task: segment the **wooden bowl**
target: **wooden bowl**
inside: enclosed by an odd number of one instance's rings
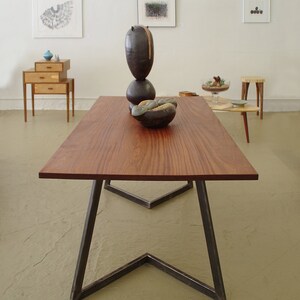
[[[203,86],[202,84],[202,89],[209,92],[215,93],[225,91],[229,89],[229,85],[228,84],[224,84],[224,85],[217,87],[219,86],[209,86],[204,84]]]

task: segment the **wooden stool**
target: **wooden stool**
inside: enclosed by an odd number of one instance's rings
[[[257,105],[260,109],[258,113],[257,111],[257,115],[260,114],[260,119],[263,119],[263,104],[264,84],[265,80],[263,77],[251,76],[245,76],[241,78],[242,82],[242,88],[241,99],[243,100],[247,100],[249,84],[252,82],[256,84],[256,93]]]

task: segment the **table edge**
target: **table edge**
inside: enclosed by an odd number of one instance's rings
[[[250,174],[229,174],[219,175],[221,174],[213,175],[201,175],[197,176],[193,175],[170,175],[166,176],[162,175],[157,175],[153,176],[147,175],[113,175],[103,174],[99,175],[83,174],[68,174],[58,173],[60,174],[53,173],[49,173],[39,172],[39,178],[44,179],[55,179],[78,180],[117,180],[140,181],[181,181],[188,180],[195,181],[199,180],[210,181],[248,180],[258,180],[259,176],[258,173]]]

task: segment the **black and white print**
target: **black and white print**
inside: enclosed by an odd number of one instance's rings
[[[33,33],[34,37],[41,38],[57,37],[68,38],[73,38],[82,37],[82,0],[33,0]]]
[[[66,1],[66,2],[52,6],[44,11],[42,15],[40,17],[43,24],[49,28],[53,30],[59,29],[64,27],[68,25],[70,23],[72,16],[73,5],[73,1]]]
[[[138,24],[151,27],[175,27],[176,9],[175,8],[176,0],[138,0]]]

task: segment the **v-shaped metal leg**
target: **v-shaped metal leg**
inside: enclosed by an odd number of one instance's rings
[[[91,194],[84,227],[78,258],[76,267],[70,299],[75,300],[82,299],[82,289],[84,277],[85,272],[92,238],[98,207],[102,186],[102,180],[100,181],[94,181],[92,188]]]
[[[110,191],[124,198],[133,202],[149,209],[150,209],[175,197],[179,195],[192,188],[193,188],[193,182],[191,181],[187,181],[187,183],[177,189],[163,195],[151,201],[130,193],[117,187],[112,185],[110,180],[106,180],[104,186],[105,189]]]
[[[205,234],[207,247],[210,263],[215,290],[215,299],[220,299],[225,300],[226,298],[225,290],[222,275],[217,246],[214,232],[213,223],[211,215],[207,192],[205,181],[196,181],[196,184],[200,208],[204,230]]]
[[[204,181],[196,181],[197,190],[200,207],[208,252],[214,285],[214,288],[187,274],[173,266],[148,253],[143,255],[96,281],[83,288],[83,282],[94,228],[102,185],[102,181],[95,181],[92,190],[81,242],[77,264],[71,294],[71,300],[76,300],[83,299],[113,282],[132,271],[146,263],[150,264],[213,299],[222,300],[226,300],[225,291],[221,271],[217,248],[207,194],[205,183]]]

